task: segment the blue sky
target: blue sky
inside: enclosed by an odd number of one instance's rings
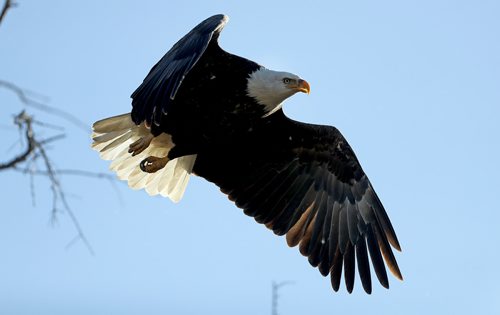
[[[107,181],[67,176],[61,178],[68,198],[97,254],[91,257],[81,242],[64,249],[75,233],[66,213],[60,214],[57,226],[50,227],[51,193],[46,179],[36,178],[36,207],[32,206],[28,178],[14,172],[1,172],[0,249],[0,314],[270,314],[271,281],[295,281],[280,291],[279,314],[381,313],[386,314],[500,314],[499,227],[500,209],[494,198],[499,195],[500,75],[500,3],[496,1],[374,1],[307,3],[303,1],[185,1],[181,2],[153,1],[18,1],[19,6],[9,11],[0,28],[0,78],[49,97],[48,103],[71,113],[90,126],[95,120],[130,111],[130,95],[154,64],[172,44],[203,19],[215,13],[227,13],[231,18],[221,37],[221,47],[275,69],[297,73],[311,84],[311,95],[296,95],[285,103],[285,113],[297,120],[338,126],[349,141],[387,209],[404,251],[396,255],[405,279],[404,283],[390,277],[390,291],[376,285],[371,296],[365,295],[358,281],[351,296],[344,288],[333,294],[328,278],[323,278],[298,252],[231,204],[216,187],[199,178],[192,178],[183,200],[178,204],[129,189],[124,183],[117,183],[118,194]],[[37,119],[64,126],[68,135],[49,152],[57,168],[108,172],[108,164],[89,148],[90,135],[63,120],[32,109]],[[13,93],[0,88],[0,129],[3,135],[2,162],[17,151],[18,132],[10,127],[12,116],[23,108]],[[40,128],[40,135],[54,135],[54,130]]]

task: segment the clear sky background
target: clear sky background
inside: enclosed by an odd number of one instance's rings
[[[390,276],[390,291],[376,284],[371,297],[364,293],[358,279],[350,296],[343,285],[339,293],[332,292],[328,278],[323,278],[295,248],[288,248],[285,241],[244,215],[216,187],[199,178],[192,178],[183,200],[178,204],[129,189],[125,183],[117,182],[118,192],[105,180],[66,176],[61,179],[71,205],[97,254],[92,257],[81,242],[64,249],[75,233],[67,214],[62,213],[55,228],[49,224],[52,201],[48,180],[36,178],[36,207],[32,206],[28,177],[12,171],[0,173],[0,314],[270,314],[271,281],[295,281],[280,290],[279,314],[500,314],[500,238],[499,234],[500,156],[500,2],[496,1],[247,1],[19,1],[19,6],[9,11],[0,28],[0,78],[49,97],[48,103],[73,114],[90,126],[95,120],[130,111],[130,93],[140,84],[152,65],[182,36],[203,19],[219,12],[231,17],[221,37],[221,47],[275,69],[297,73],[312,85],[311,95],[296,95],[285,103],[285,113],[298,120],[337,126],[349,141],[387,209],[404,251],[396,255],[405,279],[403,283]],[[68,137],[54,145],[49,153],[58,168],[108,172],[108,164],[90,149],[90,134],[61,119],[30,108],[39,120],[64,126]],[[20,151],[17,132],[12,126],[12,116],[23,108],[14,94],[0,87],[1,161]],[[58,131],[37,127],[41,136],[51,136]]]

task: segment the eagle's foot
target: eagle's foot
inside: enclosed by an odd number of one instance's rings
[[[130,144],[128,152],[133,154],[131,155],[134,156],[138,154],[139,154],[149,147],[150,144],[154,137],[151,133],[147,135],[140,138],[136,141],[131,144]]]
[[[153,173],[161,169],[166,165],[169,160],[168,157],[165,157],[161,158],[153,156],[150,156],[140,162],[140,167],[143,172],[152,173]]]

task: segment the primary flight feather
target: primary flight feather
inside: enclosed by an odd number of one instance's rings
[[[323,276],[330,275],[333,290],[338,291],[343,271],[347,291],[352,292],[357,267],[362,286],[368,294],[372,289],[369,259],[380,283],[385,287],[389,286],[386,267],[398,278],[402,277],[391,247],[401,250],[393,228],[383,206],[348,143],[335,127],[308,124],[295,121],[285,116],[281,108],[284,101],[297,92],[309,93],[310,85],[296,74],[270,70],[252,61],[226,52],[219,47],[217,39],[228,19],[226,15],[215,15],[202,22],[176,43],[150,71],[142,83],[132,95],[132,112],[98,121],[93,126],[93,146],[104,160],[112,160],[110,168],[133,189],[144,189],[151,195],[161,194],[176,202],[180,200],[186,188],[190,174],[198,175],[217,185],[237,206],[278,235],[285,235],[289,246],[299,245],[299,250]]]

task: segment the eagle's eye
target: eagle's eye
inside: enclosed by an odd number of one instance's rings
[[[283,81],[284,84],[289,84],[291,81],[291,79],[289,78],[284,78]]]

